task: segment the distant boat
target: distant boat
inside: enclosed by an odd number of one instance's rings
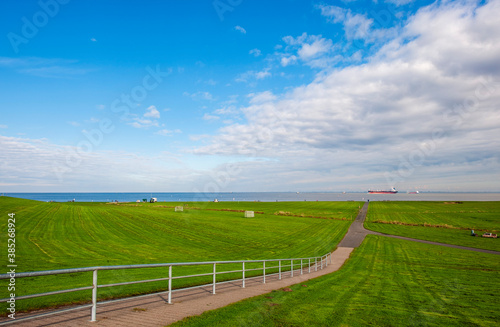
[[[393,187],[392,189],[388,191],[386,190],[368,190],[368,193],[371,194],[395,194],[399,192]]]
[[[408,194],[419,194],[419,191],[411,191],[413,192],[408,192]]]

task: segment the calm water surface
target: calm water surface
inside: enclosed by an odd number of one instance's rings
[[[157,198],[159,202],[181,202],[204,201],[213,201],[216,199],[219,201],[260,201],[264,202],[287,201],[401,201],[500,201],[500,193],[431,193],[409,194],[405,193],[389,194],[345,193],[326,193],[306,192],[302,193],[286,192],[245,192],[223,193],[191,193],[187,192],[185,193],[0,193],[2,195],[33,200],[63,202],[75,200],[77,202],[110,202],[114,201],[125,202],[134,202],[138,200],[149,199],[153,197]]]

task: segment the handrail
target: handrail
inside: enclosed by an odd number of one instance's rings
[[[312,265],[317,272],[318,268],[322,269],[328,265],[329,260],[331,264],[331,252],[322,256],[302,258],[276,259],[250,260],[212,261],[150,264],[105,266],[101,266],[63,269],[31,272],[15,273],[15,278],[34,277],[63,274],[86,272],[92,271],[92,286],[86,286],[77,288],[61,290],[43,293],[26,295],[15,297],[18,300],[86,290],[92,290],[91,321],[96,321],[97,311],[97,292],[98,288],[110,287],[142,283],[168,280],[168,303],[172,304],[172,280],[177,279],[205,276],[212,276],[212,283],[198,286],[174,289],[178,291],[183,289],[212,286],[212,293],[216,294],[216,284],[225,283],[231,281],[242,281],[242,288],[245,288],[246,272],[255,271],[262,271],[263,284],[266,282],[266,270],[274,269],[278,269],[278,273],[267,274],[267,276],[278,274],[280,280],[282,277],[282,272],[283,268],[290,267],[290,277],[293,277],[294,269],[294,262],[300,262],[300,274],[303,274],[305,264],[310,274]],[[125,282],[110,284],[98,285],[98,270],[105,270],[139,269],[146,268],[158,268],[160,267],[169,267],[168,276],[154,279]],[[203,265],[212,265],[213,271],[209,273],[180,276],[173,276],[173,267],[184,266],[200,266]],[[217,275],[226,274],[230,273],[242,273],[242,278],[217,282]],[[242,270],[217,271],[217,266],[225,264],[242,264]],[[262,268],[244,268],[247,263],[262,263]],[[9,279],[14,277],[10,274],[0,274],[0,279]],[[266,262],[278,262],[278,266],[266,266]],[[16,321],[25,320],[38,317],[38,316],[25,317],[27,318],[16,319]],[[0,299],[0,303],[9,301],[10,298]],[[3,321],[0,325],[10,323],[15,321]],[[290,261],[290,265],[282,265],[283,260],[285,262]],[[89,305],[83,305],[81,308],[89,307]]]

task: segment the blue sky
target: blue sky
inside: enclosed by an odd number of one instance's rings
[[[0,150],[0,192],[201,191],[364,191],[369,188],[396,188],[400,190],[499,191],[500,79],[500,40],[500,1],[298,1],[294,0],[272,1],[227,0],[205,1],[92,1],[62,0],[18,1],[1,1],[0,40]]]

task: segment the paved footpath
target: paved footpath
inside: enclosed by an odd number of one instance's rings
[[[90,307],[62,313],[57,313],[38,317],[30,320],[20,321],[7,325],[14,326],[62,326],[66,327],[79,326],[114,326],[118,327],[139,326],[165,326],[190,316],[199,315],[205,311],[217,309],[242,300],[296,284],[305,282],[310,279],[337,271],[349,257],[354,248],[358,247],[368,234],[391,237],[420,242],[488,253],[499,254],[500,252],[470,248],[389,235],[366,230],[363,225],[368,208],[368,201],[362,208],[343,239],[331,256],[332,262],[322,269],[318,266],[318,270],[313,266],[310,273],[307,268],[294,270],[294,277],[290,277],[290,272],[283,273],[280,281],[277,275],[267,277],[264,285],[262,277],[246,279],[245,288],[242,288],[241,281],[237,281],[218,285],[214,296],[211,286],[194,289],[178,291],[172,294],[172,304],[168,304],[167,293],[135,297],[121,301],[98,305],[96,322],[90,322]],[[0,318],[0,325],[5,322],[5,318]],[[21,318],[24,314],[19,314],[17,318]],[[48,312],[39,312],[43,314]]]

